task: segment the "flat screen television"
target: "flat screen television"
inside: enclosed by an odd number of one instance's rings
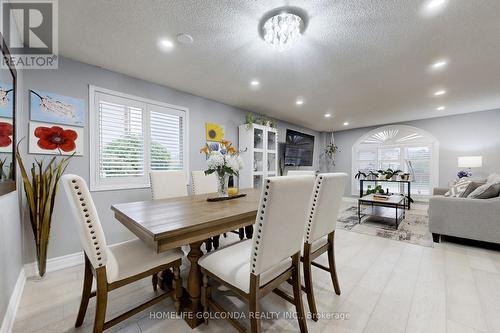
[[[285,157],[285,166],[313,166],[314,141],[315,137],[311,135],[306,134],[292,130],[287,129],[286,134]]]

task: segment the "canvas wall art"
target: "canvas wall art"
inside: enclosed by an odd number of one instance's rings
[[[13,91],[12,86],[13,85],[2,82],[0,82],[0,117],[8,118],[12,118],[13,116],[12,111],[13,113]]]
[[[84,148],[84,129],[80,127],[76,127],[63,125],[57,125],[48,123],[30,122],[29,129],[29,153],[34,154],[39,154],[70,155],[74,153],[77,156],[82,156]]]
[[[210,141],[221,142],[224,137],[224,130],[223,126],[215,123],[211,123],[207,122],[205,125],[206,135],[206,141],[208,142]]]
[[[80,127],[85,125],[86,114],[85,109],[85,104],[84,100],[55,94],[41,91],[30,90],[30,104],[31,120],[33,121],[54,123]]]
[[[0,118],[0,152],[10,153],[12,154],[13,135],[14,131],[13,127],[13,123],[11,118]]]

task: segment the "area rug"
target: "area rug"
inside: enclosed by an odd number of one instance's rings
[[[337,229],[341,229],[390,239],[419,245],[429,247],[433,247],[432,235],[429,230],[428,224],[427,205],[423,204],[413,204],[411,210],[407,210],[405,219],[401,221],[397,230],[393,222],[382,221],[378,221],[372,217],[362,216],[360,225],[358,218],[358,207],[351,204],[344,207],[339,215],[337,223]]]

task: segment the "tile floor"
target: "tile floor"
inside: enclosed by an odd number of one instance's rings
[[[334,294],[329,274],[318,269],[313,270],[318,310],[326,316],[336,312],[349,315],[347,320],[321,319],[318,323],[308,319],[308,332],[371,332],[500,332],[500,252],[445,242],[430,248],[342,230],[338,230],[336,237],[336,251],[342,294],[338,296]],[[77,329],[73,327],[79,303],[83,271],[82,265],[47,274],[45,280],[31,280],[27,282],[14,327],[14,332],[55,332],[91,332],[94,308],[92,300],[82,329]],[[233,332],[233,328],[224,320],[214,320],[193,330],[188,327],[182,319],[153,319],[150,314],[160,311],[173,311],[172,301],[168,300],[131,318],[108,331],[125,333],[180,332]],[[113,292],[110,298],[108,315],[113,316],[151,297],[153,293],[149,278]],[[296,320],[281,318],[276,320],[263,320],[263,331],[274,332],[299,332]],[[262,302],[262,311],[293,311],[293,306],[271,293]],[[234,296],[223,296],[227,307],[237,311],[246,309]],[[327,260],[324,255],[318,259],[326,264]],[[218,297],[225,291],[219,287]],[[307,303],[304,295],[304,304],[307,311]],[[232,240],[236,240],[236,235],[230,235]]]

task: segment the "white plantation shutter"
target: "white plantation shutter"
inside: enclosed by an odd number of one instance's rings
[[[110,91],[96,91],[100,88],[94,88],[94,109],[91,113],[93,118],[91,144],[93,151],[91,155],[91,190],[98,190],[149,187],[149,170],[182,170],[187,168],[185,147],[186,125],[186,116],[187,110],[173,107]]]
[[[150,112],[151,158],[151,170],[182,170],[184,166],[184,129],[183,125],[184,117],[169,109],[153,106]]]

